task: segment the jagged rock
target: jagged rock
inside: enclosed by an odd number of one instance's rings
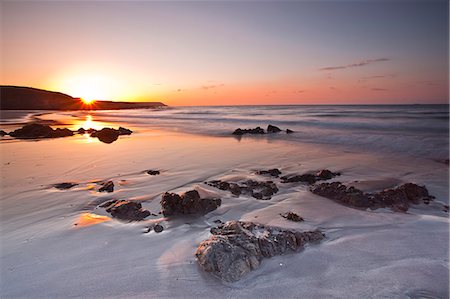
[[[66,190],[71,188],[79,184],[75,183],[69,182],[66,182],[62,183],[54,184],[53,187],[58,189],[61,190]]]
[[[99,206],[105,208],[107,212],[111,214],[112,217],[128,221],[140,221],[147,217],[151,214],[148,210],[143,210],[141,203],[131,201],[123,200],[111,200]]]
[[[160,171],[158,170],[147,170],[146,173],[153,176],[161,174],[160,173]]]
[[[289,134],[290,134],[295,132],[289,129],[286,129],[286,133]]]
[[[184,192],[181,196],[175,193],[164,193],[160,202],[162,208],[162,212],[164,216],[168,216],[184,214],[206,214],[218,208],[221,204],[221,198],[200,198],[199,193],[195,190]]]
[[[232,134],[235,135],[254,134],[265,134],[264,129],[263,129],[260,127],[255,127],[257,128],[249,129],[243,129],[239,128],[235,130]]]
[[[310,242],[318,242],[324,238],[324,234],[320,231],[298,232],[249,222],[233,221],[229,221],[224,224],[210,230],[212,235],[209,239],[202,242],[198,247],[195,255],[200,266],[205,271],[211,273],[223,280],[229,282],[233,282],[237,281],[254,269],[258,268],[263,258],[267,258],[288,253],[295,252],[304,247],[304,245]]]
[[[383,190],[383,191],[371,194],[372,193],[365,193],[358,189],[353,187],[348,187],[338,182],[331,183],[323,183],[311,188],[312,193],[331,199],[332,199],[349,206],[360,208],[370,208],[374,209],[387,207],[392,209],[394,211],[406,212],[409,208],[411,204],[429,203],[434,197],[430,195],[425,187],[410,183],[404,184],[396,188]]]
[[[270,200],[271,196],[278,192],[279,190],[274,182],[270,181],[263,181],[247,180],[239,183],[229,183],[225,181],[215,180],[209,181],[204,183],[208,185],[222,190],[230,191],[233,195],[239,196],[243,193],[247,194],[257,199],[264,200]]]
[[[6,135],[8,135],[5,131],[1,130],[0,131],[0,137],[2,137]]]
[[[108,182],[103,182],[101,183],[102,187],[97,191],[101,192],[109,192],[109,193],[114,191],[114,185],[113,181],[106,181]]]
[[[269,124],[267,128],[267,133],[276,133],[281,132],[281,129],[276,126],[271,125]]]
[[[329,170],[325,169],[320,171],[316,174],[310,174],[308,173],[300,175],[289,175],[281,177],[282,183],[303,182],[310,184],[310,185],[315,183],[318,181],[323,180],[327,180],[340,175],[340,173],[336,173],[332,172]]]
[[[292,212],[286,212],[288,213],[280,214],[283,218],[284,218],[288,220],[290,220],[296,222],[300,222],[305,220],[297,214]]]
[[[55,138],[71,136],[74,135],[72,131],[66,128],[62,129],[58,128],[54,130],[50,126],[34,123],[25,125],[21,128],[9,133],[10,136],[17,138],[27,139],[28,138]]]
[[[267,174],[274,177],[278,177],[281,173],[281,171],[279,169],[275,168],[274,169],[264,170],[260,170],[256,172],[256,174],[261,175],[265,175]]]

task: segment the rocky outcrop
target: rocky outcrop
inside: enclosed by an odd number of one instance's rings
[[[72,131],[66,128],[62,129],[58,128],[53,130],[50,126],[36,123],[32,123],[26,125],[21,128],[9,133],[9,136],[22,139],[43,138],[55,138],[71,136],[74,135]]]
[[[53,187],[60,190],[66,190],[78,185],[77,183],[67,182],[62,183],[54,184]]]
[[[117,140],[120,135],[129,135],[133,132],[131,130],[121,127],[119,127],[119,129],[108,128],[104,128],[98,131],[93,129],[89,129],[93,131],[90,131],[92,132],[86,131],[89,132],[91,137],[96,137],[102,142],[109,144]]]
[[[107,212],[111,214],[112,217],[122,220],[127,221],[140,221],[152,214],[147,210],[143,210],[141,203],[137,202],[130,201],[124,200],[111,200],[99,206],[105,208]]]
[[[255,127],[257,128],[249,129],[243,129],[239,128],[235,130],[232,134],[234,135],[238,135],[251,134],[265,134],[265,130],[260,127]]]
[[[267,133],[276,133],[281,132],[281,129],[276,126],[271,125],[269,124],[267,128]]]
[[[428,204],[434,197],[430,195],[425,187],[410,183],[404,184],[396,188],[391,189],[387,189],[377,193],[365,193],[358,189],[353,187],[348,187],[338,182],[334,182],[332,183],[323,183],[311,188],[311,191],[315,194],[331,199],[348,206],[359,208],[370,208],[374,209],[379,208],[389,208],[395,211],[402,212],[406,212],[412,204],[418,204],[423,203]]]
[[[0,130],[0,137],[2,137],[6,135],[8,135],[8,133],[4,132],[6,131]]]
[[[237,281],[254,269],[258,268],[263,258],[268,258],[279,255],[295,252],[304,247],[307,243],[320,241],[324,238],[324,234],[319,231],[299,232],[249,222],[233,221],[229,221],[224,224],[216,228],[211,229],[212,236],[199,245],[195,254],[200,266],[204,271],[209,272],[223,280],[229,282],[233,282]]]
[[[194,214],[203,215],[208,213],[218,208],[221,204],[221,198],[200,198],[198,191],[194,190],[184,192],[181,196],[175,193],[164,193],[160,202],[162,208],[162,212],[164,216],[169,216],[187,214]]]
[[[261,175],[269,175],[275,177],[279,177],[277,176],[281,175],[281,171],[279,169],[275,168],[274,169],[264,170],[262,170],[256,171],[256,174]]]
[[[247,194],[257,199],[264,200],[269,200],[275,194],[279,191],[278,187],[276,185],[273,181],[262,181],[248,180],[237,183],[230,183],[225,181],[215,180],[204,182],[208,185],[222,190],[230,191],[234,195],[239,196],[242,194]]]
[[[102,187],[100,187],[98,191],[101,192],[106,192],[110,193],[114,191],[114,185],[113,181],[105,181],[107,182],[102,182],[100,183]]]
[[[301,222],[305,220],[297,214],[292,212],[287,212],[279,215],[286,219],[292,221],[297,222]]]
[[[330,171],[330,170],[325,169],[320,171],[315,174],[305,173],[307,174],[297,175],[289,175],[281,177],[282,183],[303,182],[311,185],[312,184],[316,183],[317,181],[326,180],[333,178],[340,175],[340,173],[339,172],[335,173]]]

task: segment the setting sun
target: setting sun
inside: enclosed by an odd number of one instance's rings
[[[81,101],[86,105],[91,105],[94,101],[95,103],[95,100],[91,98],[81,98]]]

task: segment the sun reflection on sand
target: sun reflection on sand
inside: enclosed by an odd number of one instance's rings
[[[98,224],[104,222],[112,220],[109,217],[85,212],[87,213],[82,213],[79,218],[74,224],[74,226],[81,227],[85,227]]]

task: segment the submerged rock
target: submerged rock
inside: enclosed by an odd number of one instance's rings
[[[101,183],[102,187],[97,191],[101,192],[109,192],[109,193],[114,191],[114,185],[113,181],[106,181],[108,182],[103,182]]]
[[[66,128],[62,129],[58,128],[54,130],[50,126],[34,123],[25,125],[21,128],[9,133],[10,136],[17,138],[27,139],[28,138],[55,138],[71,136],[74,135],[72,131]]]
[[[235,135],[254,134],[265,134],[265,130],[260,127],[255,127],[257,128],[249,129],[243,129],[239,128],[235,130],[232,134]]]
[[[261,175],[265,175],[267,174],[274,177],[278,177],[281,173],[281,171],[279,169],[275,168],[274,169],[264,170],[260,170],[256,172],[256,174]]]
[[[267,133],[276,133],[281,132],[281,129],[279,127],[275,126],[269,124],[267,128]]]
[[[304,247],[304,245],[310,242],[318,242],[324,238],[324,234],[320,231],[298,232],[249,222],[233,221],[229,221],[224,224],[216,228],[211,229],[212,236],[208,239],[202,242],[198,247],[195,255],[200,266],[204,271],[209,272],[223,280],[229,282],[233,282],[237,281],[254,269],[258,268],[263,258],[269,258],[278,255],[295,252]]]
[[[137,202],[130,201],[124,200],[111,200],[99,206],[105,208],[107,212],[111,214],[112,217],[117,218],[121,220],[132,221],[140,221],[147,217],[151,214],[148,210],[143,210],[141,203]]]
[[[292,212],[286,212],[288,213],[280,214],[283,218],[296,222],[301,222],[305,220],[297,214]]]
[[[208,185],[222,190],[230,191],[234,195],[239,197],[242,194],[247,194],[257,199],[264,200],[269,200],[275,194],[279,191],[278,187],[276,185],[273,181],[262,181],[248,180],[237,183],[230,183],[225,181],[215,180],[204,182]]]
[[[394,211],[405,212],[408,210],[411,204],[418,204],[423,203],[427,204],[435,198],[430,195],[425,187],[411,183],[407,183],[392,189],[388,189],[375,193],[365,193],[358,189],[353,187],[348,187],[338,182],[331,183],[323,183],[313,187],[310,189],[313,193],[339,202],[346,205],[359,208],[370,208],[374,209],[379,208],[389,208]]]
[[[175,193],[164,193],[160,202],[162,208],[162,212],[164,216],[168,216],[186,214],[198,214],[203,215],[208,213],[218,208],[221,204],[221,198],[200,198],[198,191],[194,190],[184,192],[181,196]]]
[[[324,169],[315,174],[305,173],[307,174],[297,175],[289,175],[281,177],[282,183],[303,182],[304,182],[311,185],[317,182],[317,181],[326,180],[330,179],[336,176],[339,176],[340,174],[339,172],[335,173],[330,171],[331,170]]]
[[[71,188],[79,184],[70,182],[65,182],[63,183],[54,184],[53,187],[60,190],[66,190]]]
[[[147,170],[146,173],[153,176],[161,174],[160,173],[160,171],[158,170]]]

